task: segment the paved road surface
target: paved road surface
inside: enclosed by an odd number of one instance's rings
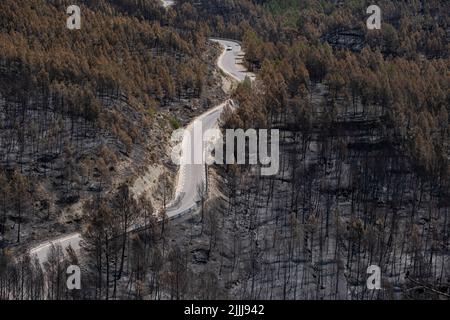
[[[247,75],[252,79],[254,79],[254,74],[247,72],[246,68],[242,64],[238,63],[241,62],[244,55],[240,44],[234,41],[229,40],[215,39],[211,39],[211,41],[218,42],[223,46],[225,50],[220,58],[219,57],[218,65],[224,72],[231,76],[238,81],[243,81]]]
[[[197,186],[205,180],[205,169],[203,164],[188,164],[180,166],[177,188],[175,194],[175,205],[167,208],[167,215],[170,217],[183,213],[191,208],[195,207],[196,201],[199,200],[197,193]],[[247,73],[245,67],[236,63],[243,54],[241,47],[237,42],[225,40],[210,39],[213,41],[218,42],[223,46],[224,50],[218,60],[217,64],[223,71],[231,76],[238,81],[243,81],[247,75],[252,76]],[[185,138],[191,137],[191,141],[194,141],[194,134],[193,129],[198,122],[201,122],[203,131],[214,128],[218,124],[218,120],[224,107],[229,102],[227,101],[196,118],[186,129]],[[200,142],[188,144],[187,141],[183,140],[183,150],[191,150],[191,155],[193,152],[194,145]]]
[[[174,204],[167,207],[167,215],[170,217],[180,215],[196,207],[197,195],[197,187],[205,178],[205,174],[204,165],[199,164],[195,165],[181,165],[179,170]],[[210,39],[219,43],[225,48],[217,62],[218,66],[226,73],[238,81],[243,81],[248,74],[243,66],[236,63],[243,54],[241,47],[237,42],[226,40]],[[52,245],[61,245],[64,250],[70,245],[73,249],[78,250],[80,247],[81,234],[75,233],[46,242],[34,247],[30,251],[31,256],[36,254],[42,264],[45,261]],[[206,112],[194,120],[186,129],[185,136],[189,135],[193,136],[193,129],[195,122],[201,121],[204,131],[217,125],[217,121],[223,109],[227,102],[225,102]],[[187,155],[187,144],[183,142],[184,151]]]

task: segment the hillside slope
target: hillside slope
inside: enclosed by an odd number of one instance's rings
[[[142,177],[133,189],[142,193],[144,183],[155,206],[160,206],[162,194],[159,184],[167,176],[169,190],[175,167],[170,162],[168,144],[171,132],[204,109],[214,105],[215,96],[222,93],[213,72],[218,49],[207,43],[206,38],[198,37],[199,44],[191,42],[188,35],[182,35],[173,27],[161,26],[160,21],[170,20],[169,13],[156,1],[145,1],[148,20],[143,20],[133,1],[87,1],[81,5],[82,30],[69,30],[65,26],[68,1],[28,1],[19,5],[18,1],[6,0],[0,4],[0,175],[2,200],[0,218],[0,246],[24,243],[79,229],[83,218],[82,205],[86,199],[114,191],[117,186],[125,182],[132,187],[137,176]]]

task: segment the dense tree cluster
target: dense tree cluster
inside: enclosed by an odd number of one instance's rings
[[[381,8],[382,16],[382,27],[380,31],[372,32],[367,29],[365,23],[368,16],[366,10],[373,2],[364,0],[352,1],[283,0],[268,0],[263,2],[265,7],[282,18],[283,24],[296,34],[301,35],[314,42],[333,39],[334,44],[341,47],[350,46],[354,49],[361,49],[366,41],[373,49],[377,48],[386,54],[410,57],[423,54],[430,58],[449,57],[449,38],[448,29],[449,25],[448,10],[448,5],[445,0],[423,1],[404,1],[400,2],[384,1],[377,1],[376,4]]]
[[[256,28],[246,30],[243,38],[249,66],[259,70],[258,79],[253,86],[241,85],[234,95],[240,106],[235,113],[225,115],[223,127],[280,128],[283,132],[283,162],[279,176],[268,179],[249,178],[250,173],[242,173],[240,180],[250,179],[249,188],[240,183],[228,188],[235,191],[229,198],[239,215],[236,219],[245,219],[250,212],[251,231],[263,235],[275,231],[266,229],[273,219],[281,243],[279,247],[262,246],[255,239],[253,251],[246,252],[248,259],[256,259],[255,274],[251,276],[252,290],[242,286],[242,294],[266,298],[268,294],[281,295],[274,286],[260,296],[266,289],[274,280],[267,280],[274,275],[262,261],[273,261],[274,255],[286,263],[276,259],[277,272],[285,272],[283,297],[324,298],[375,298],[367,292],[352,293],[364,279],[365,266],[379,264],[389,275],[391,285],[402,287],[403,297],[448,298],[449,212],[450,195],[449,66],[447,27],[449,17],[442,14],[448,8],[444,2],[434,1],[398,5],[382,3],[386,22],[381,31],[362,35],[359,49],[327,43],[326,33],[341,28],[353,29],[365,22],[363,14],[353,14],[356,9],[362,12],[365,2],[352,1],[352,5],[328,3],[328,7],[320,7],[317,1],[285,1],[286,9],[300,3],[298,32],[292,33],[291,15],[282,16],[289,37],[273,43]],[[319,267],[331,259],[337,265],[330,278],[320,273],[331,271],[326,267]],[[284,9],[270,2],[269,9],[282,14]],[[258,201],[266,202],[263,212],[255,208]],[[291,260],[308,259],[308,263],[289,264]],[[400,24],[388,25],[395,13]],[[298,293],[299,280],[306,292]],[[305,237],[297,242],[298,231]],[[393,298],[393,296],[378,295],[377,298]],[[416,288],[426,291],[421,297]],[[285,235],[287,225],[292,232]],[[341,25],[333,20],[342,18]],[[406,31],[405,24],[413,28]]]

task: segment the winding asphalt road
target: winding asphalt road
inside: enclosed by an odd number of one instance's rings
[[[204,165],[200,164],[181,164],[179,169],[176,189],[173,203],[168,205],[166,212],[169,218],[174,218],[192,210],[196,209],[197,193],[197,186],[205,180],[205,172]],[[214,39],[209,40],[220,43],[223,47],[223,51],[217,62],[218,67],[225,73],[232,77],[234,80],[239,82],[244,80],[246,76],[253,78],[253,75],[247,72],[244,66],[240,65],[239,62],[243,55],[241,47],[239,43],[230,40]],[[192,121],[185,130],[183,138],[183,154],[189,154],[189,150],[199,141],[189,144],[185,142],[188,136],[193,137],[194,128],[196,123],[201,122],[204,131],[218,125],[218,120],[223,109],[229,101],[226,101],[201,115]],[[63,250],[71,246],[74,250],[78,251],[80,247],[81,234],[77,233],[73,233],[59,238],[48,241],[30,249],[30,253],[33,257],[35,254],[41,263],[45,262],[52,245],[61,245]],[[136,228],[140,227],[136,224]]]
[[[194,209],[198,200],[197,191],[197,186],[204,182],[206,177],[204,164],[181,164],[178,175],[177,186],[175,193],[175,199],[173,203],[169,205],[166,211],[169,218],[185,213],[187,210]],[[221,70],[239,82],[244,80],[246,76],[253,77],[252,74],[247,73],[245,67],[237,63],[243,54],[240,44],[236,42],[228,40],[210,39],[212,41],[220,43],[224,49],[221,55],[218,59],[217,64]],[[224,108],[230,101],[225,102],[206,112],[195,119],[185,129],[182,145],[183,157],[194,154],[194,146],[201,142],[194,140],[199,138],[194,135],[194,129],[201,121],[201,127],[203,132],[218,126],[218,120]],[[195,143],[188,143],[189,140]]]

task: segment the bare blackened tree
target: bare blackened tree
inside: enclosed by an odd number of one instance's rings
[[[205,203],[208,195],[207,194],[206,186],[204,182],[202,181],[201,183],[197,185],[197,196],[199,203],[200,201],[201,209],[201,219],[200,221],[202,225],[201,232],[202,235],[203,233],[204,220],[205,208]]]

